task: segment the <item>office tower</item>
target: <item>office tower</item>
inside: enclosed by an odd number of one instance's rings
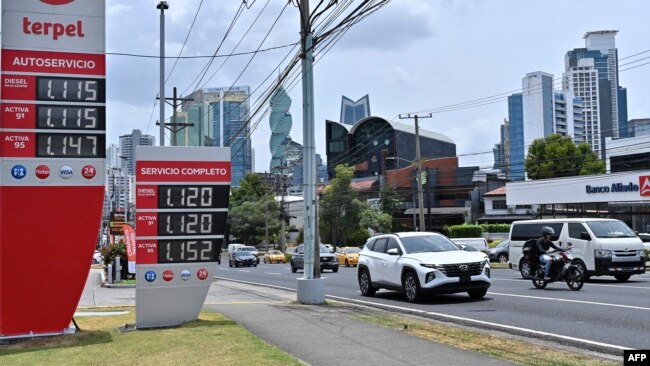
[[[209,112],[210,105],[207,103],[189,102],[182,105],[181,110],[177,112],[176,117],[177,123],[183,123],[188,125],[177,133],[177,146],[213,146],[213,124],[210,117]]]
[[[292,117],[289,111],[291,104],[291,100],[284,88],[280,86],[271,97],[270,103],[271,109],[269,120],[271,131],[269,146],[272,155],[270,165],[270,172],[276,172],[282,166],[287,166],[287,144],[290,140],[288,138],[292,125]]]
[[[120,157],[120,153],[119,146],[113,143],[110,143],[106,150],[106,167],[117,167],[121,166]]]
[[[631,137],[650,136],[650,118],[646,118],[642,119],[635,119],[629,120],[628,125],[628,136]]]
[[[218,146],[231,148],[231,163],[232,181],[231,186],[237,187],[244,176],[252,171],[252,163],[253,157],[252,153],[250,123],[250,88],[246,86],[204,88],[196,91],[189,96],[193,101],[184,103],[180,110],[188,113],[187,121],[196,125],[211,126],[211,134],[204,129],[201,135],[202,146]]]
[[[494,147],[495,161],[495,168],[501,169],[503,167],[507,177],[512,180],[525,180],[525,159],[528,153],[528,149],[534,140],[547,137],[555,133],[572,138],[577,143],[585,142],[584,122],[582,100],[574,96],[571,91],[553,91],[553,74],[538,71],[526,74],[522,81],[522,92],[511,95],[508,99],[509,119],[501,128],[501,142]]]
[[[554,130],[554,108],[553,75],[545,72],[537,71],[538,72],[528,73],[522,80],[522,102],[523,118],[524,156],[526,156],[531,143],[536,139],[551,135]]]
[[[583,107],[586,142],[604,159],[604,142],[606,137],[615,137],[626,136],[627,120],[626,92],[624,88],[620,87],[618,77],[618,58],[615,43],[616,30],[604,30],[600,31],[587,32],[583,37],[585,41],[585,48],[577,48],[566,53],[565,60],[565,72],[563,76],[563,89],[568,90],[583,101]]]
[[[356,101],[351,100],[345,96],[342,96],[341,106],[340,121],[341,123],[349,125],[354,125],[358,121],[366,117],[370,116],[370,108],[369,95],[364,96]]]
[[[142,145],[147,146],[151,146],[155,145],[155,138],[151,135],[144,135],[141,130],[137,129],[131,132],[131,134],[125,135],[119,137],[119,149],[121,152],[121,158],[125,160],[124,162],[126,169],[128,175],[135,175],[135,161],[137,157],[135,155],[135,146]]]
[[[493,149],[494,161],[493,169],[497,169],[506,174],[509,168],[507,164],[509,160],[508,156],[509,156],[506,152],[508,148],[508,143],[509,139],[508,134],[508,129],[509,123],[507,119],[504,119],[504,123],[500,127],[500,142],[496,144]]]
[[[508,148],[507,153],[509,156],[509,168],[506,172],[507,178],[513,181],[525,180],[525,171],[524,162],[525,158],[524,147],[524,118],[522,93],[516,93],[508,96],[508,120],[509,122],[507,131],[508,137]]]

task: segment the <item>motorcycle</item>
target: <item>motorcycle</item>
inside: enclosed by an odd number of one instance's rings
[[[539,263],[538,259],[531,255],[526,260],[530,272],[524,274],[524,278],[532,280],[533,285],[539,289],[544,289],[550,283],[561,281],[565,281],[567,285],[571,290],[576,291],[580,290],[583,286],[585,281],[584,273],[580,267],[572,264],[573,256],[570,250],[566,251],[555,252],[548,254],[551,262],[550,280],[544,280],[545,266]]]

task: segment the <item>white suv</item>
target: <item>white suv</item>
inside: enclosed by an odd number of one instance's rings
[[[467,292],[471,298],[483,298],[491,284],[489,262],[473,254],[462,250],[445,236],[437,233],[425,232],[405,232],[375,236],[369,239],[360,253],[358,268],[358,280],[361,292],[365,296],[373,296],[378,289],[382,288],[404,292],[408,301],[415,302],[421,300],[424,292],[447,293]]]

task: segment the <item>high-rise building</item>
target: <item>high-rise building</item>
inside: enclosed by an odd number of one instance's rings
[[[524,161],[525,157],[524,148],[524,118],[522,93],[516,93],[508,96],[508,125],[507,132],[508,138],[507,143],[508,147],[507,152],[510,160],[506,164],[509,169],[505,172],[508,179],[514,181],[525,180],[525,172]]]
[[[110,143],[106,150],[106,166],[107,168],[112,167],[117,167],[121,166],[120,157],[120,153],[119,146],[113,143]]]
[[[628,136],[631,137],[650,136],[650,118],[646,118],[642,119],[635,119],[629,120],[628,125]]]
[[[508,133],[509,123],[507,119],[504,119],[504,123],[500,127],[500,142],[496,144],[494,148],[493,147],[494,163],[493,168],[505,173],[509,170],[508,164],[509,160],[509,154],[506,153],[509,147],[508,144],[509,140]]]
[[[291,104],[291,100],[283,87],[279,87],[271,97],[270,103],[271,109],[269,120],[271,135],[269,145],[271,155],[270,172],[275,172],[279,167],[287,165],[287,143],[291,140],[288,138],[292,125],[292,117],[289,111]]]
[[[523,148],[524,156],[527,155],[528,148],[535,139],[551,135],[554,131],[554,104],[553,81],[553,75],[545,72],[538,71],[529,73],[522,79],[522,94],[523,126]]]
[[[616,30],[588,31],[583,37],[585,41],[585,48],[577,48],[566,53],[565,60],[565,72],[563,76],[563,89],[571,91],[574,95],[582,100],[585,126],[585,140],[592,148],[596,152],[604,159],[604,142],[606,137],[612,137],[616,138],[626,135],[627,123],[627,114],[626,93],[625,89],[620,87],[618,77],[618,57],[615,42]]]
[[[125,160],[124,162],[126,169],[128,175],[135,175],[135,162],[136,158],[135,153],[135,146],[141,145],[150,146],[155,145],[155,137],[151,135],[144,135],[141,130],[137,129],[131,132],[131,134],[125,135],[119,137],[119,150],[121,153],[121,158]]]
[[[574,97],[571,91],[553,91],[553,74],[538,71],[526,74],[522,81],[522,92],[511,95],[508,99],[509,120],[501,126],[501,142],[494,147],[495,161],[494,169],[502,169],[508,178],[514,181],[525,179],[525,160],[530,146],[534,140],[547,137],[555,133],[570,137],[577,143],[584,142],[584,124],[582,102],[580,98]]]
[[[204,88],[196,91],[189,96],[193,101],[184,103],[180,110],[187,113],[187,122],[192,123],[196,126],[203,126],[201,134],[198,140],[202,142],[202,146],[219,146],[231,148],[231,158],[232,186],[237,187],[244,176],[252,171],[253,156],[251,142],[250,119],[250,88],[246,86]],[[211,130],[204,128],[211,125]]]
[[[354,125],[358,121],[369,116],[370,116],[370,107],[369,96],[365,94],[365,96],[355,101],[342,95],[340,118],[340,122],[347,125]]]

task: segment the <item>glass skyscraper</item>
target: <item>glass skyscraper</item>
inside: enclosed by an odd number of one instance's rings
[[[509,121],[508,128],[509,144],[507,153],[509,156],[509,171],[506,172],[507,178],[513,181],[525,180],[525,170],[524,163],[525,159],[524,148],[524,123],[523,100],[521,92],[508,96],[508,111]]]
[[[615,42],[616,30],[588,31],[583,37],[586,47],[568,51],[565,57],[565,72],[563,78],[563,89],[568,90],[583,101],[583,106],[586,142],[604,159],[605,155],[604,142],[606,137],[625,137],[627,128],[627,112],[626,93],[625,89],[620,87],[618,77],[618,56]]]
[[[291,104],[291,100],[284,88],[279,87],[271,97],[270,103],[271,109],[269,120],[271,131],[271,135],[269,143],[270,151],[272,155],[270,165],[270,172],[275,173],[280,166],[287,166],[287,145],[290,140],[288,137],[292,126],[292,117],[289,111]]]
[[[252,171],[252,163],[253,157],[252,153],[250,123],[250,88],[246,86],[206,88],[198,90],[191,94],[192,102],[183,103],[182,111],[187,113],[187,122],[192,123],[196,126],[203,126],[200,130],[202,131],[199,140],[203,146],[219,146],[231,148],[231,158],[232,186],[237,187],[244,176]]]

